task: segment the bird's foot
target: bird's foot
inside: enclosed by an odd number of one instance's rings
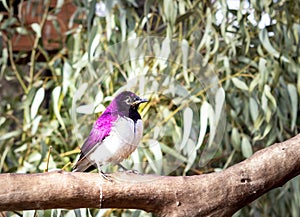
[[[142,174],[137,170],[130,170],[125,167],[121,164],[119,163],[118,165],[126,172],[124,173],[133,174]]]
[[[100,173],[103,178],[108,181],[113,182],[113,181],[112,177],[108,174],[105,174],[101,169]]]
[[[126,173],[131,174],[142,174],[137,170],[129,170],[125,171]]]

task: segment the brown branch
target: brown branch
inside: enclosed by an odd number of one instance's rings
[[[223,171],[204,175],[185,177],[175,177],[118,173],[112,174],[113,182],[109,182],[97,174],[84,173],[55,172],[39,174],[0,174],[0,210],[17,210],[63,208],[72,209],[81,207],[106,208],[135,208],[155,213],[161,216],[230,216],[239,209],[273,188],[279,187],[300,173],[300,134],[282,143],[276,144],[257,152],[250,158]]]

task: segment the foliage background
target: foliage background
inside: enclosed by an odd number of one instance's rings
[[[166,0],[162,1],[149,0],[143,1],[108,1],[102,2],[107,10],[96,10],[100,1],[74,1],[76,8],[69,25],[76,25],[72,31],[67,32],[66,43],[61,45],[60,49],[50,52],[44,50],[40,38],[35,50],[28,52],[11,52],[11,36],[16,33],[27,34],[31,27],[23,26],[14,13],[13,6],[2,1],[8,17],[0,15],[2,41],[0,83],[0,127],[0,172],[25,172],[29,173],[42,172],[46,167],[48,148],[52,147],[49,164],[49,169],[60,168],[74,161],[84,138],[88,133],[97,115],[110,101],[112,95],[146,65],[138,66],[134,64],[125,64],[107,74],[95,91],[78,103],[84,105],[94,101],[98,102],[93,110],[94,115],[80,115],[74,119],[74,95],[83,96],[77,89],[81,84],[92,79],[100,64],[92,60],[95,50],[100,53],[106,51],[107,47],[131,38],[151,35],[170,38],[186,42],[203,56],[203,61],[212,67],[219,77],[220,85],[225,89],[226,103],[225,109],[227,124],[218,153],[204,168],[198,166],[199,159],[195,157],[192,161],[188,160],[171,175],[189,175],[221,170],[248,157],[257,150],[292,137],[299,132],[300,59],[299,55],[300,17],[300,5],[299,1],[269,0],[236,2],[223,0],[207,1]],[[279,189],[273,190],[237,212],[234,216],[300,216],[300,181],[298,176]],[[170,119],[166,120],[176,108],[168,107],[171,99],[162,99],[160,93],[150,96],[152,100],[143,110],[144,120],[153,120],[151,113],[162,114],[154,118],[167,122],[165,131],[171,132],[158,139],[163,148],[157,150],[143,151],[136,156],[150,162],[175,150],[171,143],[182,136],[180,129],[185,127],[181,117],[172,114]],[[131,210],[81,210],[74,211],[54,210],[36,212],[38,215],[69,216],[91,215],[106,216],[152,216],[141,211]],[[178,65],[166,72],[176,74],[176,81],[188,89],[198,84],[190,71],[186,77]],[[158,80],[160,72],[166,74],[164,69],[154,68],[155,63],[150,61],[147,66],[152,69],[150,76]],[[47,1],[44,1],[46,17],[56,17],[61,1],[47,14]],[[160,172],[158,163],[141,168],[146,172]],[[202,96],[196,96],[195,104],[200,107],[206,99]],[[182,150],[171,155],[184,158],[190,157]],[[152,123],[146,122],[145,130],[147,135],[143,144],[152,136],[146,129],[150,127]],[[39,37],[40,22],[34,28],[35,37]],[[33,216],[36,211],[25,211],[26,215]],[[19,215],[14,212],[9,215]],[[77,132],[73,127],[78,126]],[[195,154],[201,150],[194,150]],[[69,165],[66,170],[72,169]]]

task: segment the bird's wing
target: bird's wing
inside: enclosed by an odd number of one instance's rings
[[[117,117],[115,116],[110,115],[110,113],[104,113],[104,114],[100,116],[98,120],[94,124],[89,136],[84,143],[81,149],[81,154],[85,155],[93,149],[97,143],[101,143],[104,139],[105,138],[109,135],[114,122],[116,121]]]
[[[94,125],[88,137],[81,148],[81,151],[79,159],[76,163],[73,169],[73,171],[84,171],[88,168],[85,167],[89,167],[93,165],[93,162],[89,162],[88,158],[87,157],[93,150],[94,149],[99,146],[106,137],[109,136],[113,123],[117,118],[117,117],[109,115],[110,114],[104,114],[99,117],[99,118]],[[84,169],[80,169],[81,166]]]

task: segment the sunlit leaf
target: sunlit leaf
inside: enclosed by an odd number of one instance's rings
[[[275,97],[272,95],[270,86],[269,85],[265,85],[264,89],[264,93],[265,93],[267,98],[269,99],[275,109],[277,106],[277,105]]]
[[[248,91],[248,87],[245,82],[240,80],[240,79],[233,77],[232,80],[233,84],[238,88],[242,90]]]
[[[187,142],[189,137],[192,126],[193,114],[193,110],[190,108],[188,107],[184,110],[183,115],[183,119],[184,123],[183,128],[183,136],[182,141],[180,146],[180,150],[182,150]]]
[[[81,99],[88,87],[88,83],[84,83],[80,85],[80,86],[76,91],[74,95],[74,100],[76,101]]]
[[[298,107],[298,97],[297,90],[295,86],[291,84],[288,84],[287,86],[291,103],[291,129],[293,130],[295,128],[296,122],[298,115],[297,117]]]
[[[5,123],[6,119],[5,117],[0,117],[0,126]]]
[[[23,211],[23,216],[26,217],[32,217],[36,216],[36,211],[34,210],[25,210],[27,211]]]
[[[31,119],[33,120],[35,117],[42,102],[43,102],[45,95],[45,91],[43,87],[42,87],[38,89],[32,103],[31,108]]]
[[[34,135],[35,135],[39,127],[40,122],[42,118],[42,117],[43,116],[39,115],[37,116],[36,116],[32,123],[31,134]]]
[[[16,131],[12,131],[0,136],[0,141],[9,139],[15,137],[19,136],[21,133],[21,131],[19,130],[14,130]]]
[[[90,41],[91,41],[90,45],[89,46],[89,59],[91,59],[92,60],[94,56],[96,48],[97,48],[100,42],[101,35],[97,32],[97,28],[93,29]]]
[[[239,133],[237,128],[233,128],[231,134],[231,141],[233,146],[236,150],[240,150],[241,144],[241,137]]]
[[[162,151],[173,156],[179,160],[183,162],[187,162],[187,158],[185,157],[175,150],[169,147],[162,143],[160,143],[160,144]]]
[[[191,144],[190,145],[188,144],[191,148],[192,146],[192,151],[191,149],[188,157],[188,159],[187,164],[184,170],[183,174],[185,175],[192,167],[195,162],[197,156],[197,152],[195,148],[194,143],[190,140],[187,142]]]
[[[254,123],[257,120],[259,112],[258,109],[258,105],[255,99],[251,97],[249,100],[249,106],[251,118]]]
[[[61,92],[61,88],[62,87],[58,86],[53,90],[52,94],[53,98],[53,109],[57,119],[60,124],[63,128],[64,129],[65,129],[65,125],[60,113],[61,102],[60,100],[61,94],[60,96]]]
[[[155,140],[150,140],[148,141],[149,145],[149,149],[152,153],[154,157],[155,162],[153,162],[155,165],[155,170],[156,174],[161,174],[162,172],[162,168],[163,158],[161,148],[159,142]]]
[[[188,87],[190,83],[189,80],[187,71],[188,65],[188,57],[189,53],[188,55],[189,49],[188,42],[185,40],[183,40],[182,43],[182,56],[183,60],[182,58],[183,68],[183,73],[186,83],[187,81]]]
[[[32,22],[31,27],[36,34],[39,39],[41,36],[41,28],[39,24],[37,23],[33,23]]]
[[[76,110],[77,113],[86,114],[93,114],[94,108],[94,104],[89,104],[87,105],[82,105],[77,107]]]
[[[215,96],[215,109],[216,123],[219,123],[219,121],[226,121],[224,120],[220,120],[222,113],[224,110],[225,96],[225,92],[223,88],[218,88],[218,89]]]
[[[252,147],[247,137],[245,136],[243,136],[242,139],[241,147],[242,153],[245,158],[248,158],[253,154]]]
[[[262,29],[259,33],[259,38],[261,42],[264,47],[268,52],[269,54],[274,56],[274,57],[278,58],[280,57],[280,53],[272,46],[269,39],[268,32],[265,27],[264,29]],[[285,62],[289,62],[289,61],[286,57],[282,56],[282,58]]]
[[[200,131],[198,140],[197,144],[196,149],[199,149],[203,143],[206,134],[208,123],[208,116],[210,112],[211,108],[209,104],[205,101],[202,105],[201,107],[200,114]]]

